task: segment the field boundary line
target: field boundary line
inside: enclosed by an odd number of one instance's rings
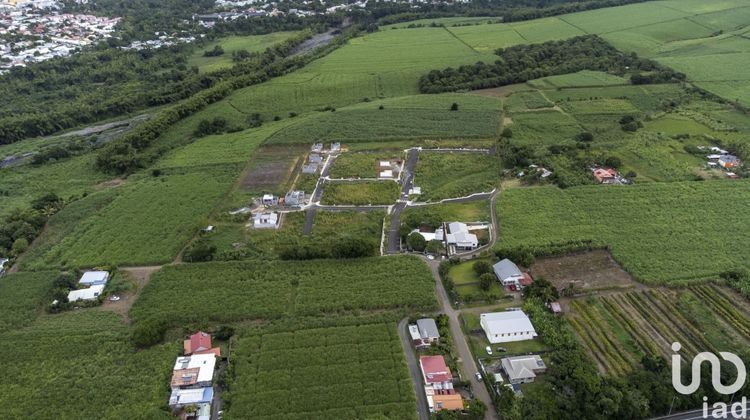
[[[561,16],[557,16],[557,19],[569,25],[574,28],[579,30],[585,34],[588,35],[589,35],[593,34],[576,25],[566,20]]]
[[[441,27],[449,34],[458,41],[467,47],[477,55],[481,55],[482,54],[469,44],[460,38],[454,33],[445,26]]]

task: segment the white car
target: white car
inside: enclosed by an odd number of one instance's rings
[[[488,355],[492,355],[493,354],[492,350],[490,346],[486,346],[486,348],[485,349]]]
[[[119,301],[121,298],[118,296],[114,295],[110,297],[109,300],[113,302]]]
[[[480,372],[476,372],[475,375],[476,379],[481,382],[482,378],[482,376]]]

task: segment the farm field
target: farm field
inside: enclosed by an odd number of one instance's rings
[[[511,248],[524,247],[540,251],[552,245],[581,240],[608,247],[616,261],[637,280],[652,284],[687,284],[713,277],[729,269],[749,268],[744,236],[736,234],[738,227],[747,224],[743,209],[748,198],[746,181],[707,181],[700,182],[653,183],[623,187],[583,186],[561,190],[549,187],[514,189],[507,190],[498,198],[498,213],[500,220],[499,248]],[[721,198],[728,196],[734,199],[728,201]]]
[[[599,290],[626,289],[635,288],[639,286],[612,258],[607,250],[595,250],[562,256],[538,258],[530,268],[532,275],[536,278],[542,278],[550,282],[559,290],[563,289],[572,285],[575,289],[585,293]]]
[[[356,319],[345,320],[337,325],[311,328],[275,327],[257,328],[239,340],[231,362],[235,367],[234,375],[229,384],[231,404],[226,414],[264,419],[269,418],[368,418],[415,419],[414,391],[394,322],[360,321]],[[284,406],[284,416],[279,417],[279,406]]]
[[[621,375],[637,369],[642,358],[655,356],[670,357],[672,342],[679,342],[689,358],[702,351],[736,351],[746,346],[750,323],[747,314],[728,298],[728,291],[722,287],[701,285],[675,291],[657,289],[613,294],[599,297],[573,300],[570,305],[573,311],[569,319],[571,325],[604,374]],[[713,329],[721,330],[721,334],[703,334]]]
[[[435,201],[450,198],[462,197],[477,193],[493,191],[498,181],[498,168],[497,157],[484,153],[466,153],[434,152],[424,151],[419,154],[419,159],[414,172],[414,185],[421,187],[422,192],[418,201]]]
[[[106,264],[121,265],[147,265],[171,261],[194,233],[204,226],[210,213],[222,195],[226,193],[240,171],[238,167],[229,165],[208,170],[199,170],[166,174],[133,182],[119,188],[117,196],[106,206],[77,224],[67,236],[49,250],[43,258],[48,266],[66,266],[89,267]]]
[[[0,332],[0,338],[5,344],[0,352],[0,366],[9,376],[0,400],[7,408],[3,416],[11,418],[121,418],[130,417],[167,418],[168,412],[162,409],[168,396],[168,384],[175,356],[181,347],[175,342],[136,351],[130,343],[130,330],[120,315],[100,310],[87,310],[57,315],[42,315],[26,327]]]
[[[250,52],[260,52],[297,34],[297,32],[275,32],[270,34],[260,35],[238,36],[227,36],[207,43],[196,50],[188,60],[187,65],[198,67],[200,72],[211,72],[233,66],[232,53],[242,50]],[[219,45],[224,50],[223,54],[217,57],[204,57],[203,52],[211,50]]]
[[[269,143],[291,143],[340,142],[349,143],[420,139],[483,139],[496,137],[500,122],[501,102],[493,98],[485,98],[472,95],[448,94],[446,95],[423,95],[363,103],[339,109],[334,112],[316,113],[306,117],[298,118],[295,124],[279,131],[269,138]],[[456,111],[450,110],[453,103],[457,103],[460,108]]]
[[[389,205],[394,204],[399,197],[400,186],[397,182],[389,181],[365,181],[361,182],[325,182],[321,204],[326,205]]]
[[[329,175],[332,178],[377,178],[379,175],[379,162],[383,161],[394,162],[399,162],[403,160],[403,151],[383,151],[379,152],[345,153],[338,156],[330,170]]]
[[[310,261],[285,261],[221,262],[168,266],[154,274],[130,312],[131,318],[137,322],[157,318],[172,325],[196,323],[217,323],[256,319],[271,319],[294,315],[300,316],[343,313],[381,309],[404,310],[429,310],[435,307],[434,282],[428,268],[419,259],[411,257],[395,257],[386,259],[376,258],[343,260],[332,263],[324,260]],[[184,311],[183,302],[197,300],[214,303],[199,306],[188,312]]]

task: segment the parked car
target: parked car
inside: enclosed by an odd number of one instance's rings
[[[113,302],[119,301],[121,298],[118,296],[114,295],[110,297],[109,300]]]
[[[486,346],[486,349],[485,349],[488,355],[492,355],[493,354],[492,349],[490,346]]]
[[[476,380],[481,382],[482,378],[482,376],[480,372],[476,372],[475,375]]]

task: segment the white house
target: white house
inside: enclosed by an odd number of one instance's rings
[[[173,389],[169,401],[169,407],[173,409],[179,409],[190,405],[211,404],[213,397],[213,387],[202,387],[204,388],[185,389],[177,388]]]
[[[207,387],[211,388],[216,361],[216,355],[213,353],[202,354],[187,356],[182,356],[177,358],[173,369],[173,374],[171,382],[171,389],[190,389]]]
[[[305,201],[305,191],[291,191],[286,194],[284,204],[287,206],[300,206],[304,205]]]
[[[261,201],[264,206],[273,206],[278,204],[278,198],[271,194],[264,194]]]
[[[526,383],[533,382],[537,374],[545,372],[547,368],[540,356],[536,355],[528,355],[524,356],[520,356],[503,358],[501,361],[502,368],[506,373],[511,384]]]
[[[109,277],[109,273],[106,271],[88,271],[83,274],[79,281],[79,284],[92,286],[93,285],[105,285],[108,281]]]
[[[449,246],[454,245],[457,250],[472,250],[478,247],[478,240],[476,235],[469,232],[468,226],[466,224],[459,222],[452,222],[448,224],[448,232],[446,235],[446,241]]]
[[[5,258],[0,258],[0,275],[2,275],[5,271],[5,266],[6,264],[9,260]]]
[[[493,266],[493,270],[498,279],[504,286],[513,285],[518,285],[524,277],[523,273],[517,266],[517,265],[508,259],[504,259],[494,265]]]
[[[101,284],[97,284],[87,288],[77,290],[73,290],[69,292],[68,297],[68,302],[75,302],[79,300],[84,300],[88,301],[97,299],[102,293],[104,289],[105,285]]]
[[[274,212],[268,213],[259,213],[254,216],[254,220],[253,227],[257,229],[274,229],[278,228],[279,218],[278,214]]]
[[[417,320],[417,325],[420,335],[421,339],[426,343],[431,343],[439,340],[440,336],[438,328],[434,319],[430,318],[425,318]]]
[[[510,311],[480,314],[480,324],[484,331],[490,344],[529,340],[535,338],[537,334],[529,318],[523,311],[518,310],[516,311]]]

